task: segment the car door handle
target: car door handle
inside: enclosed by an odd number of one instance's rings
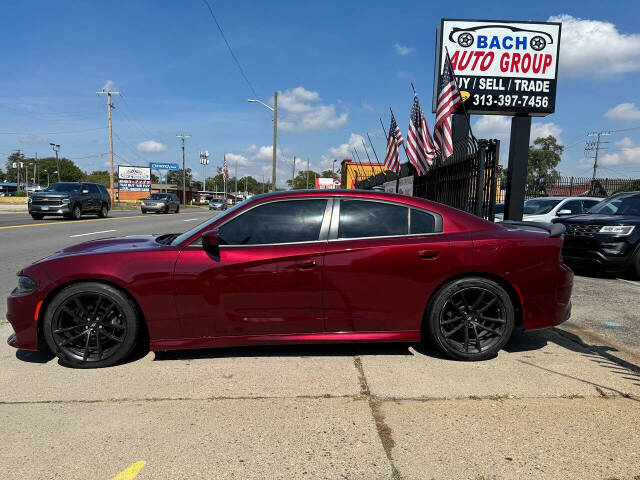
[[[312,261],[310,262],[296,265],[296,268],[299,270],[310,270],[316,267],[316,261]]]
[[[422,250],[418,252],[419,256],[424,259],[433,259],[437,258],[439,254],[437,251],[431,250]]]

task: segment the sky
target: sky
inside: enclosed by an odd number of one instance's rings
[[[384,156],[384,139],[379,118],[388,126],[391,106],[402,131],[406,133],[413,96],[410,83],[414,82],[430,124],[436,28],[442,18],[498,19],[563,22],[556,113],[533,120],[531,139],[553,133],[566,148],[559,169],[565,175],[590,176],[593,161],[585,156],[584,148],[590,131],[613,130],[601,152],[599,176],[640,178],[640,105],[638,76],[640,68],[640,2],[605,2],[595,1],[477,2],[440,2],[406,1],[395,6],[384,2],[211,1],[211,6],[244,72],[243,77],[203,0],[34,1],[5,4],[0,21],[3,66],[0,78],[0,155],[4,157],[19,148],[28,156],[51,156],[50,141],[61,145],[59,153],[74,160],[86,172],[106,169],[109,159],[106,98],[95,93],[105,87],[122,93],[113,98],[114,163],[146,166],[150,162],[181,162],[179,133],[187,134],[186,158],[197,179],[213,174],[226,153],[231,176],[238,167],[238,176],[271,177],[272,112],[246,99],[257,98],[271,105],[274,91],[279,91],[278,185],[291,177],[294,155],[297,169],[331,169],[334,159],[352,158],[354,148],[362,158],[375,158],[367,137],[368,132],[379,158]],[[472,116],[472,124],[477,138],[501,138],[501,163],[507,163],[510,116]],[[199,161],[200,150],[209,150],[211,162],[204,173]]]

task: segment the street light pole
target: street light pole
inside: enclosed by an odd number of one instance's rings
[[[248,99],[248,102],[254,103],[258,103],[262,105],[266,108],[273,112],[273,148],[272,157],[273,161],[272,170],[272,191],[275,191],[276,179],[276,169],[277,147],[277,119],[278,97],[278,93],[276,90],[274,93],[274,106],[272,107],[259,100],[253,99]]]
[[[56,162],[57,170],[58,182],[61,182],[60,173],[59,155],[58,154],[60,148],[59,144],[50,143],[51,146],[56,156]]]

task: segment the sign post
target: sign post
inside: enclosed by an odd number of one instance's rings
[[[538,22],[442,19],[437,34],[436,67],[434,73],[433,112],[436,112],[439,79],[448,53],[466,111],[470,114],[513,116],[512,122],[508,168],[505,219],[522,220],[527,171],[531,116],[547,116],[555,111],[556,89],[561,29],[561,24],[553,22]],[[462,121],[456,121],[457,114],[454,118],[454,138],[459,139],[467,135]]]

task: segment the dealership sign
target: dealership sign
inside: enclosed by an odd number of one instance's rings
[[[118,189],[124,191],[149,191],[151,188],[151,170],[149,167],[127,166],[118,165]]]
[[[512,115],[520,113],[536,116],[545,116],[554,112],[561,24],[552,22],[538,23],[526,22],[468,20],[443,19],[439,28],[436,65],[434,83],[433,112],[436,107],[440,75],[448,52],[467,113]]]
[[[318,178],[318,176],[315,180],[315,189],[336,189],[340,188],[340,180],[335,179],[331,178]]]
[[[176,163],[168,163],[150,162],[149,166],[151,169],[162,170],[178,170],[180,166]]]

